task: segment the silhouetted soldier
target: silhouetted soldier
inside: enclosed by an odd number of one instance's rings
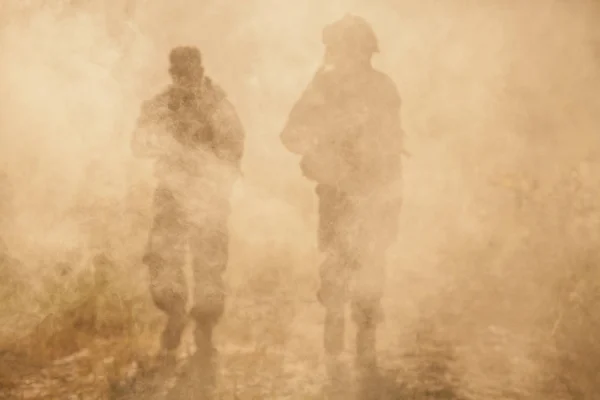
[[[135,155],[155,157],[158,186],[154,196],[155,215],[144,260],[150,269],[151,294],[156,306],[167,314],[168,321],[161,338],[162,348],[167,354],[178,348],[186,319],[187,288],[183,269],[186,259],[186,247],[190,249],[195,288],[191,316],[195,321],[196,356],[212,359],[212,332],[224,310],[224,285],[222,276],[228,262],[228,222],[232,187],[239,175],[244,145],[244,131],[236,112],[223,91],[205,76],[200,53],[196,47],[176,47],[170,53],[170,74],[173,82],[161,93],[143,104],[132,144]]]
[[[376,325],[382,318],[380,301],[383,289],[385,253],[397,234],[397,221],[401,206],[401,181],[402,133],[399,114],[401,101],[395,85],[389,77],[373,68],[371,64],[372,55],[378,51],[377,39],[369,24],[360,17],[348,15],[326,27],[323,32],[323,41],[326,48],[324,62],[293,109],[280,139],[288,150],[301,156],[301,167],[305,176],[316,183],[316,190],[319,200],[319,246],[326,256],[320,268],[321,284],[318,296],[326,311],[324,342],[331,380],[334,385],[341,377],[339,357],[344,348],[345,308],[347,301],[351,300],[353,321],[357,324],[356,357],[361,379],[360,391],[369,398],[365,393],[376,369]]]

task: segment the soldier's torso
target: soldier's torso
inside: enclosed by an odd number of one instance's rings
[[[322,114],[326,122],[334,127],[339,124],[359,126],[376,117],[382,108],[388,108],[397,106],[400,100],[395,85],[385,74],[373,69],[368,69],[351,74],[344,74],[331,70],[325,69],[316,75],[313,82],[315,88],[322,96],[326,114]],[[336,114],[343,113],[343,115]]]
[[[399,111],[400,99],[394,84],[387,76],[372,69],[350,75],[342,75],[335,72],[324,71],[317,74],[313,82],[314,91],[322,98],[321,109],[315,116],[320,133],[316,139],[316,143],[310,152],[306,154],[303,161],[306,168],[323,171],[334,171],[344,179],[359,178],[361,174],[363,179],[377,176],[379,156],[385,146],[395,140],[391,137],[398,132],[388,132],[382,128],[382,120],[393,113]],[[337,179],[332,176],[330,180]]]
[[[197,203],[206,203],[218,195],[218,166],[214,150],[215,138],[218,134],[218,128],[211,123],[211,114],[218,107],[218,103],[224,98],[224,94],[207,79],[196,93],[177,87],[169,87],[154,99],[154,109],[165,135],[169,137],[165,142],[165,149],[155,162],[155,175],[161,187],[171,191],[183,203],[187,203],[189,199],[193,199]]]

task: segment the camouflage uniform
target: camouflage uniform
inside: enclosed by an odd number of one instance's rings
[[[326,310],[324,343],[327,354],[334,357],[343,351],[345,303],[351,301],[353,318],[358,327],[357,346],[357,360],[359,365],[373,365],[375,361],[375,325],[381,318],[380,302],[383,290],[385,253],[397,235],[397,222],[401,205],[401,173],[402,133],[399,116],[400,98],[396,87],[389,77],[371,67],[370,55],[377,50],[376,40],[366,22],[359,17],[348,16],[330,26],[324,30],[324,41],[328,49],[351,41],[355,46],[351,54],[357,58],[356,66],[342,69],[336,63],[336,54],[326,54],[324,66],[318,70],[312,81],[292,110],[281,138],[288,150],[302,156],[301,167],[305,176],[317,183],[316,190],[319,201],[319,246],[326,256],[320,268],[321,286],[317,295]]]
[[[211,342],[212,330],[223,312],[225,299],[223,277],[228,261],[230,198],[232,187],[239,174],[240,163],[243,151],[244,131],[236,113],[223,91],[208,78],[202,75],[201,82],[189,87],[173,84],[154,98],[143,104],[134,141],[134,149],[157,148],[155,169],[158,185],[154,194],[155,214],[144,259],[150,270],[151,295],[156,305],[170,317],[162,337],[162,346],[169,351],[178,347],[186,316],[187,288],[183,268],[189,248],[194,278],[194,303],[191,314],[196,322],[196,344]],[[171,52],[171,72],[182,64],[190,63],[189,58],[199,58],[199,52],[193,48],[177,48]],[[153,145],[144,146],[142,138],[156,140]]]

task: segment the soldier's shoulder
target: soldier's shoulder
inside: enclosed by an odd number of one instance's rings
[[[336,74],[335,70],[328,67],[328,66],[324,66],[316,70],[306,87],[302,99],[303,103],[316,105],[317,104],[321,104],[325,101],[326,95],[333,88],[336,86]]]
[[[236,108],[228,97],[224,89],[213,80],[207,77],[204,82],[203,89],[203,101],[209,113],[217,120],[232,123],[239,121]]]
[[[153,96],[147,99],[142,102],[142,110],[147,111],[157,110],[167,106],[169,97],[169,93],[170,87],[166,87]]]
[[[401,98],[400,93],[398,87],[391,77],[385,73],[376,69],[373,69],[372,76],[373,77],[372,84],[374,90],[381,98],[383,100],[394,106],[399,106],[401,102]]]
[[[204,79],[203,88],[204,94],[207,95],[210,100],[215,104],[217,104],[227,99],[227,94],[223,88],[219,85],[210,77],[205,77]]]
[[[315,87],[324,87],[336,82],[338,74],[334,66],[330,65],[324,65],[317,70],[314,74],[311,84]]]

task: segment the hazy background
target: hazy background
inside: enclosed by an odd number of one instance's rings
[[[4,0],[0,6],[0,169],[13,187],[10,209],[2,227],[7,247],[26,266],[14,273],[28,280],[28,290],[47,291],[40,281],[57,275],[55,264],[66,261],[85,270],[91,252],[108,250],[120,265],[112,275],[124,297],[134,292],[146,297],[145,268],[138,263],[149,223],[153,181],[150,162],[134,160],[129,149],[130,134],[141,102],[167,84],[167,53],[173,45],[196,44],[203,52],[208,75],[221,85],[237,108],[247,132],[243,182],[236,187],[232,220],[232,261],[226,276],[232,289],[242,287],[263,271],[278,274],[275,282],[317,314],[314,292],[317,283],[316,212],[312,185],[303,180],[294,157],[285,151],[277,138],[290,109],[320,63],[322,53],[321,28],[350,10],[368,19],[379,37],[381,51],[374,63],[397,83],[403,100],[402,117],[409,157],[405,159],[405,198],[400,237],[391,257],[386,304],[387,321],[382,328],[382,351],[398,354],[413,346],[415,335],[424,325],[439,332],[456,347],[470,387],[486,399],[485,387],[500,386],[537,390],[554,364],[540,361],[540,353],[551,354],[555,363],[563,346],[583,346],[581,353],[600,355],[593,332],[583,341],[580,329],[594,329],[598,303],[580,316],[579,305],[596,301],[595,289],[599,276],[593,269],[598,259],[598,128],[600,120],[600,6],[595,1],[407,1],[229,1],[36,1]],[[302,305],[298,306],[296,331],[304,330],[318,348],[320,315],[304,318]],[[594,393],[594,377],[576,384],[583,393]],[[40,307],[30,302],[19,310],[40,317]],[[2,328],[7,337],[21,329]]]

